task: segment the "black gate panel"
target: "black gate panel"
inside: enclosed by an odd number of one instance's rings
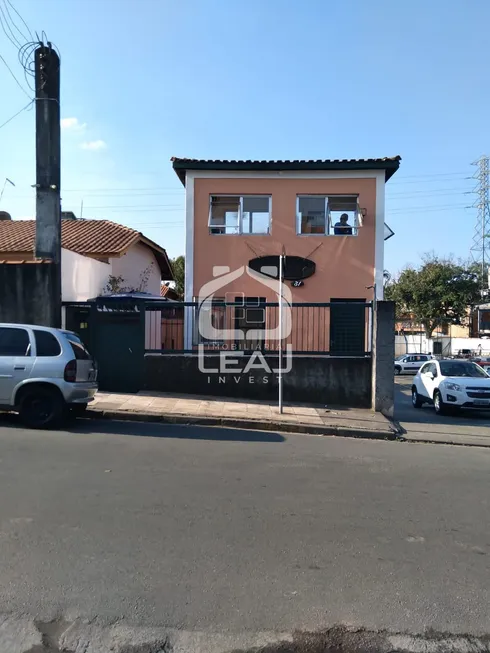
[[[352,300],[344,299],[331,299],[330,314],[330,354],[342,356],[364,356],[366,348],[365,344],[366,312],[365,299],[359,299]]]

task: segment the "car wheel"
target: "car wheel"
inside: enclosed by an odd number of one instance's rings
[[[54,428],[60,424],[64,414],[64,401],[57,390],[46,387],[40,387],[30,390],[26,390],[23,394],[20,401],[19,412],[21,420],[27,427],[36,429],[47,428]]]
[[[442,396],[440,392],[436,390],[434,394],[434,407],[436,414],[440,415],[444,415],[448,413],[447,407],[442,398]]]
[[[397,366],[395,368],[395,375],[399,376],[401,373],[401,367]]]
[[[412,404],[414,408],[418,409],[422,408],[423,404],[424,403],[419,395],[415,386],[413,386],[412,389]]]
[[[88,404],[84,403],[85,404],[74,404],[70,406],[70,412],[72,416],[77,417],[82,417],[84,414],[87,408]]]

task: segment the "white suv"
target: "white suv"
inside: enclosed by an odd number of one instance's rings
[[[490,376],[479,366],[471,361],[463,360],[432,360],[421,368],[414,379],[412,387],[412,403],[415,408],[421,408],[424,403],[433,403],[436,413],[441,414],[448,412],[451,408],[490,409]]]
[[[73,332],[33,325],[0,323],[0,410],[16,410],[27,426],[34,428],[46,428],[58,425],[68,410],[77,415],[81,414],[92,400],[97,390],[95,363],[78,336]]]

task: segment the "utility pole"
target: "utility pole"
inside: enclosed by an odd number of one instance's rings
[[[478,180],[478,184],[474,192],[478,195],[478,199],[473,206],[478,209],[477,217],[471,250],[471,254],[474,261],[481,267],[482,283],[482,295],[488,293],[488,280],[486,272],[487,265],[490,263],[490,209],[489,192],[490,188],[489,181],[489,156],[482,156],[474,164],[479,168],[473,177]]]
[[[48,41],[47,44],[41,43],[35,51],[36,129],[36,230],[35,253],[37,258],[48,259],[54,267],[54,279],[50,287],[49,295],[46,299],[50,306],[54,327],[61,327],[61,217],[60,192],[60,59]]]

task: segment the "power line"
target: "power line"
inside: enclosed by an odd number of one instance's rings
[[[135,191],[133,192],[142,191],[151,191],[156,190],[169,191],[173,191],[183,194],[184,190],[182,189],[175,189],[171,187],[164,187],[154,186],[156,187],[140,188],[136,187],[122,188],[108,188],[104,189],[94,188],[67,189],[64,189],[64,192],[81,192],[81,193],[93,191],[124,191]]]
[[[102,210],[113,213],[115,212],[122,213],[143,213],[152,212],[156,213],[165,212],[172,212],[183,211],[185,207],[167,208],[152,208],[148,209],[142,208],[141,209],[137,208],[118,208],[106,209],[102,208],[97,210]],[[86,210],[94,210],[90,207],[86,207]]]
[[[466,172],[446,172],[442,173],[432,173],[424,174],[410,175],[406,175],[399,177],[397,175],[396,179],[415,178],[419,177],[422,178],[437,177],[454,175],[458,175],[469,174]]]
[[[434,189],[430,190],[426,189],[418,191],[405,191],[393,193],[387,192],[387,197],[411,196],[420,195],[430,195],[436,193],[456,193],[461,192],[463,193],[472,191],[467,191],[462,188],[456,189],[454,188]]]
[[[402,214],[412,212],[419,212],[423,214],[430,212],[441,211],[455,210],[468,209],[472,207],[465,205],[456,205],[450,204],[445,206],[433,207],[428,208],[424,206],[420,207],[415,207],[397,208],[385,211],[390,215],[395,214]]]
[[[20,46],[21,48],[21,43],[15,35],[12,30],[3,10],[2,6],[0,4],[0,25],[3,31],[9,40],[14,46],[17,50]],[[6,25],[10,33],[10,37],[5,28]]]
[[[20,83],[8,64],[5,59],[1,54],[0,58],[3,62],[12,76],[16,83],[23,92],[27,97],[31,98],[30,94],[27,91]]]
[[[15,7],[11,1],[12,0],[6,0],[6,1],[17,15],[20,19],[28,31],[29,35],[30,35],[31,41],[35,41],[34,36],[32,32],[24,19],[17,9]],[[6,3],[5,5],[8,12],[8,8]],[[15,27],[15,23],[12,19],[12,21]],[[19,29],[19,33],[21,33]]]
[[[458,175],[453,178],[441,179],[428,179],[424,177],[419,180],[414,180],[403,182],[405,181],[389,182],[388,188],[398,185],[419,184],[427,184],[438,183],[442,181],[451,181],[466,180],[471,179],[471,175]]]
[[[31,106],[34,101],[35,100],[31,100],[30,102],[2,124],[0,124],[0,129],[2,128],[10,122],[30,106]]]
[[[90,206],[84,207],[87,209],[129,209],[139,210],[144,209],[156,209],[165,208],[170,210],[177,209],[181,209],[184,207],[181,205],[156,204],[154,205],[110,205]]]

